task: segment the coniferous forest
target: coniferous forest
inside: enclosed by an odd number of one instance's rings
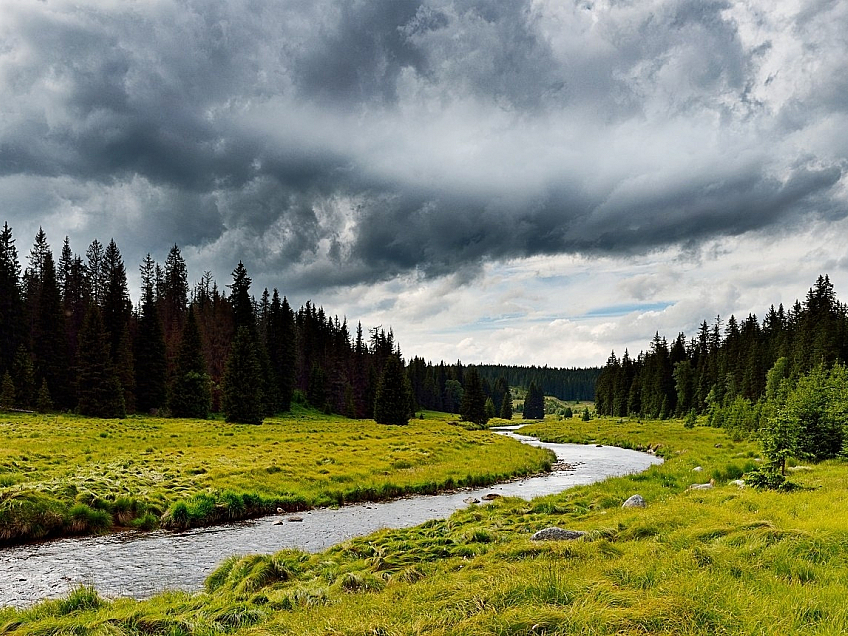
[[[771,306],[762,321],[752,314],[740,322],[733,314],[726,321],[718,317],[710,324],[703,320],[696,335],[689,339],[681,332],[670,342],[656,333],[649,350],[633,358],[626,350],[620,358],[613,351],[599,376],[596,388],[596,409],[600,414],[623,417],[632,415],[653,418],[681,417],[685,415],[709,414],[711,424],[721,425],[726,417],[758,420],[755,406],[770,397],[768,383],[770,376],[773,384],[785,379],[789,387],[818,369],[828,369],[848,362],[848,307],[837,300],[830,278],[826,275],[819,277],[802,302],[797,300],[789,309]],[[758,423],[749,421],[745,426],[755,428]]]
[[[387,360],[401,355],[392,333],[376,328],[365,333],[359,324],[352,334],[347,323],[309,302],[295,312],[277,290],[263,289],[258,299],[252,292],[250,276],[242,262],[234,268],[232,281],[221,288],[206,271],[192,288],[179,246],[172,246],[163,265],[148,256],[140,263],[141,299],[135,306],[130,299],[126,267],[117,243],[93,241],[83,255],[75,253],[66,237],[56,260],[43,229],[38,232],[23,266],[11,228],[5,223],[0,236],[0,405],[26,410],[74,411],[91,416],[118,417],[130,412],[171,414],[186,417],[203,417],[222,410],[231,421],[258,422],[267,414],[289,410],[293,399],[305,399],[315,408],[357,418],[374,417],[374,398]]]
[[[377,418],[394,424],[421,408],[460,413],[471,407],[473,422],[496,416],[512,417],[512,396],[508,387],[535,384],[547,393],[565,399],[590,399],[599,369],[557,369],[545,367],[465,366],[460,362],[436,365],[414,356],[407,366],[386,363],[392,358],[402,363],[401,352],[390,329],[350,330],[346,320],[330,316],[310,301],[296,312],[277,290],[263,289],[257,300],[246,265],[237,263],[230,282],[220,288],[208,271],[191,287],[186,262],[175,244],[161,265],[148,254],[139,265],[141,288],[138,304],[131,302],[127,279],[127,267],[114,240],[105,245],[95,239],[82,254],[75,253],[66,237],[56,260],[44,230],[38,232],[27,257],[20,257],[12,229],[5,223],[0,236],[0,406],[22,410],[71,411],[98,417],[120,417],[128,413],[155,413],[204,418],[213,412],[223,412],[229,421],[259,423],[265,416],[289,410],[294,399],[319,409],[353,418],[374,418],[377,395],[392,395],[391,417],[378,408]],[[469,369],[474,369],[473,401],[466,394]]]

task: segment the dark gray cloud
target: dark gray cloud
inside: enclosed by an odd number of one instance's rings
[[[806,218],[838,219],[846,214],[844,177],[846,106],[843,71],[848,14],[841,3],[821,2],[796,15],[783,5],[686,0],[646,3],[453,0],[310,1],[277,3],[255,0],[134,4],[10,1],[0,18],[0,191],[10,223],[32,230],[43,217],[80,240],[113,234],[131,262],[147,251],[163,251],[174,241],[190,249],[199,264],[225,275],[240,257],[251,264],[255,277],[306,289],[387,279],[410,271],[437,276],[498,260],[557,253],[638,253],[673,244],[696,245],[707,238],[780,228]]]

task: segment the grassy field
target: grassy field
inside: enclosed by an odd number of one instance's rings
[[[450,518],[410,529],[381,532],[314,555],[286,550],[275,555],[230,558],[208,579],[205,593],[168,593],[143,602],[102,600],[88,588],[25,611],[0,610],[0,634],[311,634],[356,636],[410,634],[515,635],[566,634],[840,634],[848,632],[848,527],[848,471],[841,461],[794,469],[790,478],[801,487],[793,492],[755,491],[728,483],[757,462],[758,447],[750,442],[731,442],[721,430],[699,427],[687,431],[680,422],[623,422],[597,420],[541,423],[531,428],[543,438],[652,448],[667,461],[639,475],[615,479],[529,502],[510,498],[460,511]],[[566,542],[531,542],[530,533],[550,525],[586,531],[584,538]],[[648,501],[646,509],[621,509],[622,501],[637,492]],[[709,490],[688,490],[690,485],[712,479],[716,486]]]
[[[93,532],[117,526],[182,528],[273,512],[279,507],[289,511],[368,500],[379,500],[412,493],[428,493],[461,486],[480,485],[548,469],[551,456],[486,431],[470,431],[447,422],[454,417],[432,413],[403,427],[382,426],[370,421],[355,421],[302,410],[284,419],[268,419],[262,426],[236,425],[213,421],[134,417],[117,420],[102,420],[71,416],[0,414],[0,541],[16,541],[51,535]]]

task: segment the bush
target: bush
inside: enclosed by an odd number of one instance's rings
[[[775,470],[768,468],[760,468],[747,472],[743,477],[746,483],[756,488],[774,490],[790,490],[795,489],[796,485],[786,480],[785,476]]]

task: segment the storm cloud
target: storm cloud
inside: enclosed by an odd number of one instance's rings
[[[556,254],[639,254],[753,232],[781,232],[796,223],[845,217],[848,96],[844,71],[848,9],[844,2],[815,2],[796,12],[789,3],[684,0],[547,2],[470,0],[228,1],[87,2],[8,0],[0,17],[0,197],[9,225],[29,232],[42,223],[81,240],[116,238],[129,262],[178,242],[197,264],[226,273],[242,258],[256,277],[285,288],[314,290],[386,280],[412,274],[436,278],[514,259]]]

